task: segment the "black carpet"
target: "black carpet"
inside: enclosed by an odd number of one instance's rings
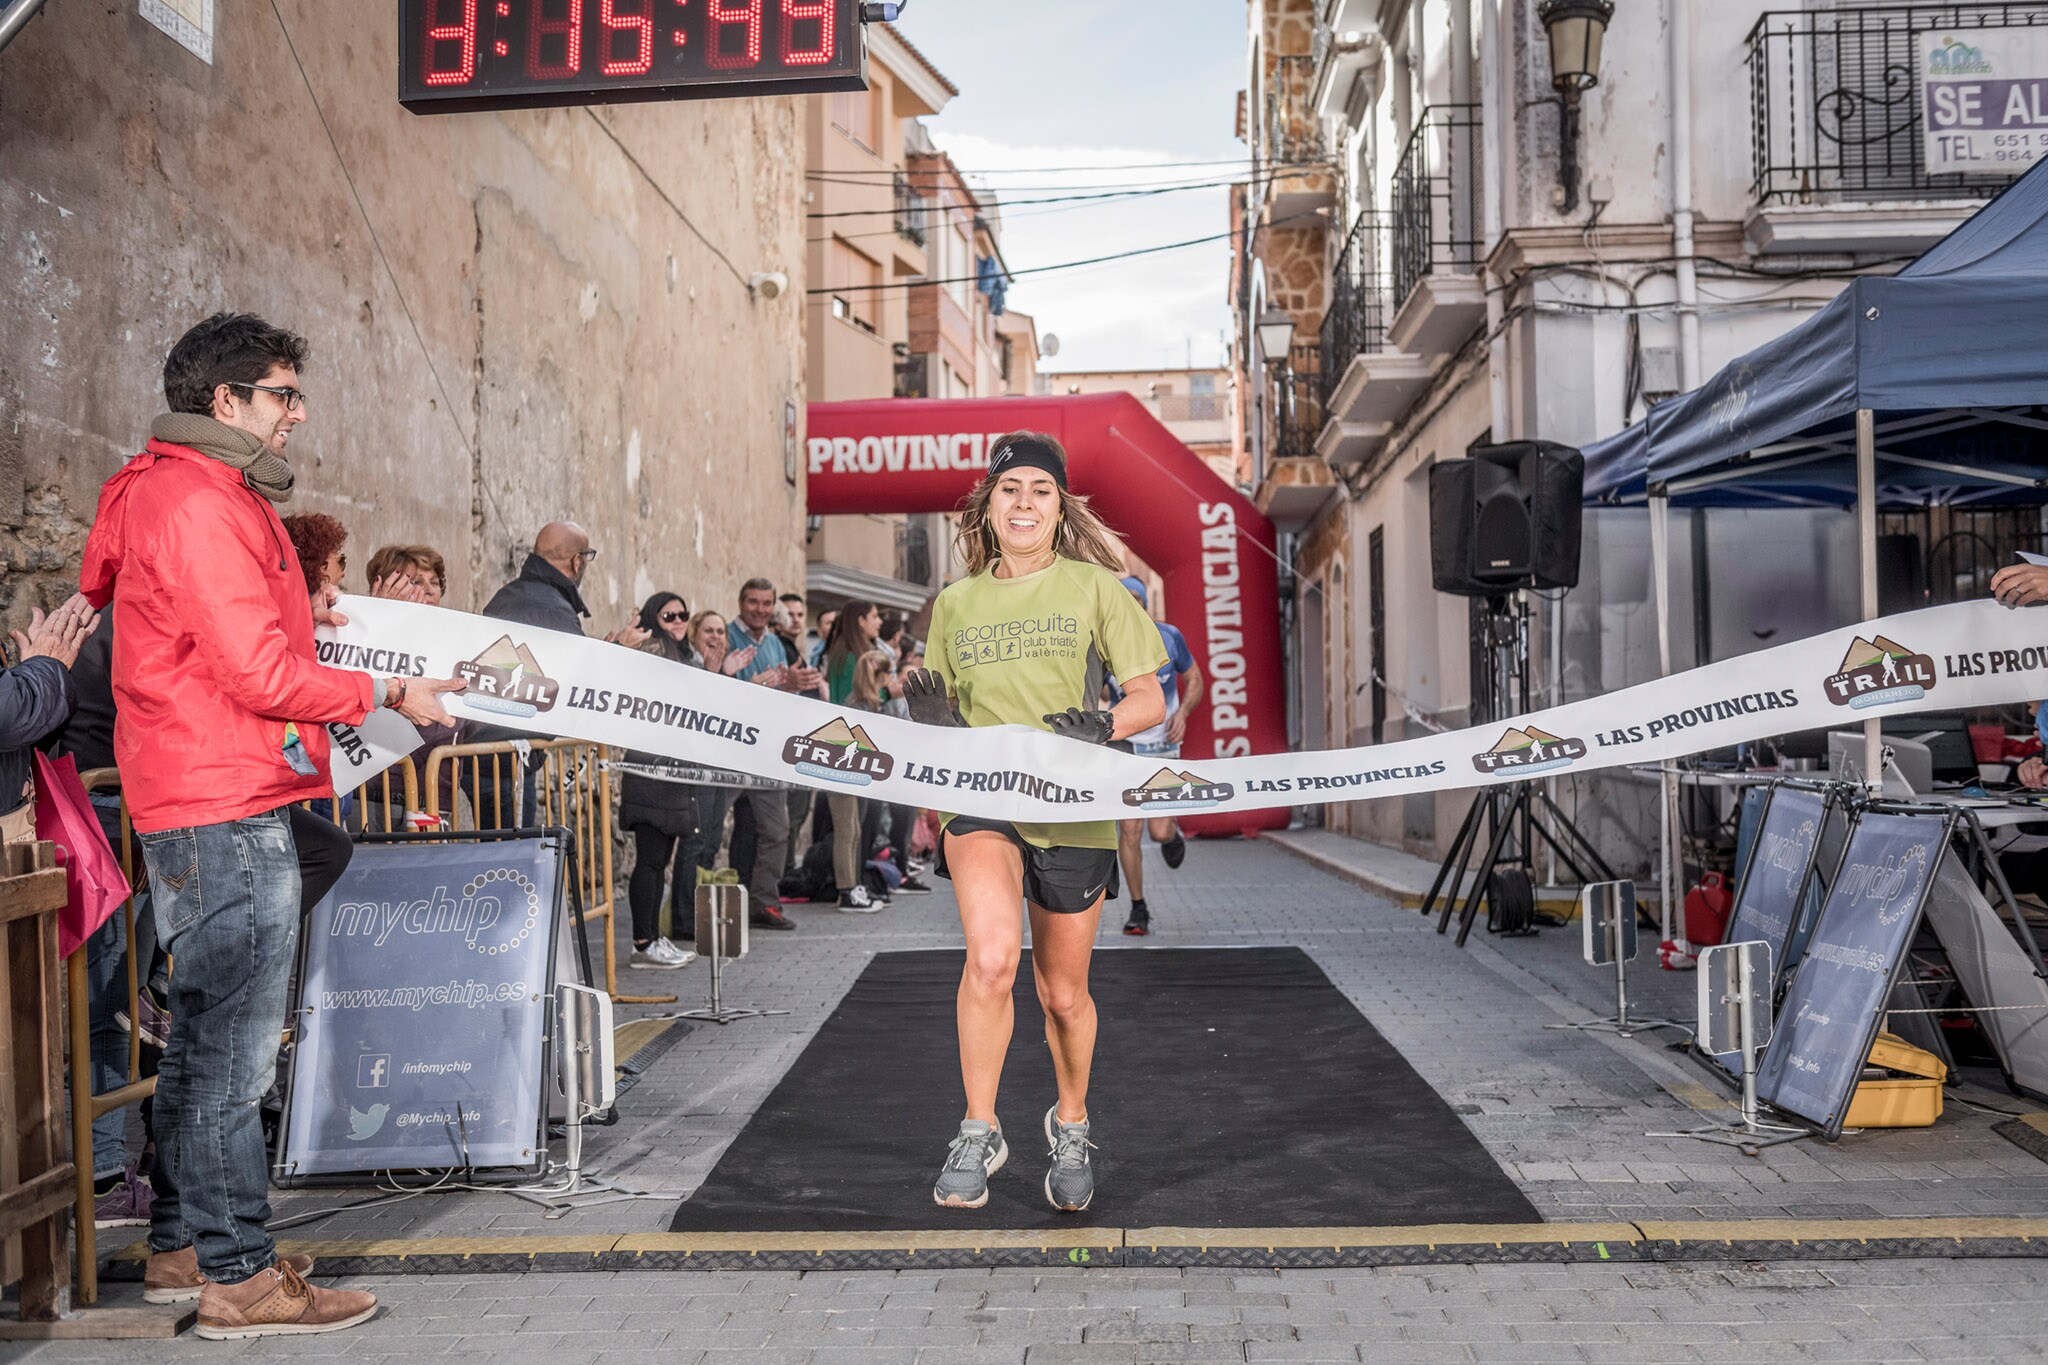
[[[675,1231],[886,1231],[956,1227],[1027,1229],[1056,1225],[1294,1227],[1542,1221],[1522,1194],[1447,1105],[1297,948],[1103,950],[1094,955],[1090,980],[1101,1023],[1089,1102],[1098,1191],[1084,1215],[1056,1215],[1042,1196],[1047,1163],[1041,1120],[1056,1091],[1027,956],[1017,980],[1016,1028],[997,1108],[1012,1150],[983,1210],[940,1209],[930,1191],[962,1113],[954,1008],[962,951],[878,954],[673,1223]]]

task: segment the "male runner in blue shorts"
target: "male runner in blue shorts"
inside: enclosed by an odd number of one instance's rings
[[[1169,659],[1157,672],[1166,698],[1167,716],[1161,723],[1131,737],[1132,750],[1139,756],[1170,762],[1178,759],[1187,719],[1204,692],[1204,678],[1181,631],[1172,625],[1154,621]],[[1143,892],[1141,843],[1144,826],[1149,823],[1152,839],[1160,844],[1168,867],[1178,869],[1185,855],[1185,841],[1173,817],[1119,821],[1118,834],[1119,863],[1133,903],[1123,931],[1127,936],[1149,935],[1150,916]],[[1150,608],[1145,584],[1133,575],[1120,580],[1141,605]],[[1120,700],[1123,693],[1111,682],[1112,698]]]

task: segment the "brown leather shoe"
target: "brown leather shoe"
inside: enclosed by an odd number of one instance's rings
[[[188,1302],[199,1298],[203,1289],[209,1282],[198,1268],[195,1247],[188,1246],[173,1252],[152,1252],[147,1259],[144,1281],[144,1298],[147,1303],[164,1304]],[[303,1254],[289,1254],[279,1259],[302,1278],[310,1273],[314,1264],[313,1258]]]
[[[287,1334],[309,1334],[340,1330],[360,1324],[374,1316],[378,1305],[375,1296],[366,1292],[311,1287],[292,1267],[280,1262],[236,1285],[206,1283],[200,1296],[196,1332],[201,1338],[223,1340]]]

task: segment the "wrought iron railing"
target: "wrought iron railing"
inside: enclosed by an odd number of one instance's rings
[[[1392,300],[1397,310],[1423,278],[1438,272],[1466,273],[1475,269],[1482,250],[1478,193],[1480,164],[1480,106],[1466,104],[1425,106],[1397,164],[1392,183],[1390,237]]]
[[[1757,202],[1805,203],[1816,200],[1977,199],[1989,197],[2011,181],[2004,175],[1931,173],[1925,169],[1919,47],[1926,32],[2048,25],[2048,3],[1913,4],[1763,13],[1748,36],[1752,113],[1753,195]]]
[[[1206,422],[1223,420],[1228,416],[1227,397],[1223,393],[1164,394],[1154,400],[1155,413],[1161,422]]]
[[[1274,452],[1275,458],[1315,458],[1316,441],[1323,425],[1321,370],[1322,353],[1318,342],[1302,342],[1290,347],[1287,364],[1278,375]]]
[[[1312,109],[1314,69],[1311,55],[1279,55],[1266,81],[1262,159],[1269,165],[1297,166],[1324,160],[1321,126]]]
[[[897,579],[907,583],[930,585],[933,574],[930,530],[923,519],[913,519],[897,525],[895,537]]]
[[[899,235],[919,246],[926,243],[929,201],[914,189],[905,175],[898,171],[892,178],[895,229]]]
[[[1319,400],[1326,408],[1352,359],[1359,355],[1384,350],[1390,285],[1388,271],[1389,243],[1384,220],[1377,213],[1362,213],[1352,226],[1332,270],[1329,303],[1321,326]]]

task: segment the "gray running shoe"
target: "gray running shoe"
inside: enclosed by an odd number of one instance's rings
[[[1069,1124],[1059,1121],[1056,1104],[1047,1111],[1044,1124],[1052,1162],[1045,1181],[1045,1195],[1055,1211],[1078,1212],[1087,1209],[1094,1192],[1094,1177],[1089,1152],[1095,1147],[1088,1139],[1089,1123]]]
[[[963,1119],[958,1135],[949,1146],[948,1157],[934,1188],[934,1201],[942,1207],[979,1208],[986,1204],[988,1197],[988,1179],[1007,1162],[1008,1148],[1000,1129],[981,1121]]]

